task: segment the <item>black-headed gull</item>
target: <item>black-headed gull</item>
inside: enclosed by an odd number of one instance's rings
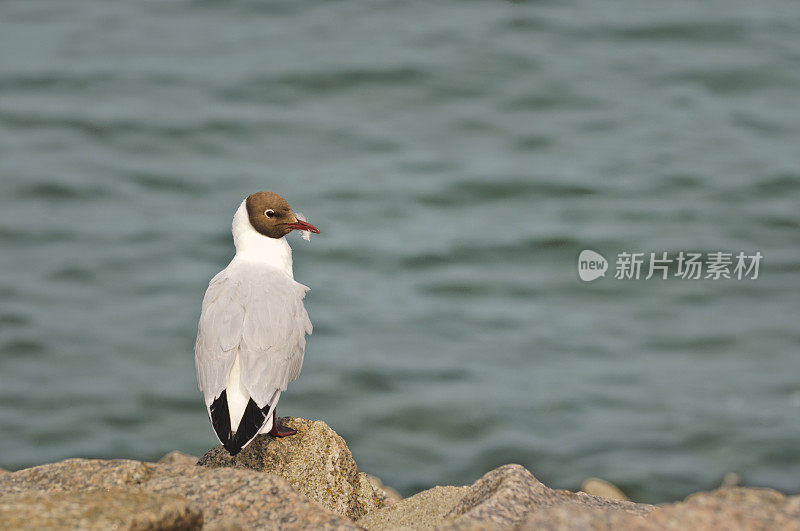
[[[231,455],[235,455],[261,432],[282,438],[297,433],[277,420],[275,410],[282,391],[299,375],[304,357],[306,334],[312,333],[312,326],[302,301],[309,288],[293,279],[291,249],[285,237],[292,229],[320,234],[316,227],[298,218],[284,198],[274,192],[258,192],[246,197],[233,217],[232,230],[236,253],[230,264],[210,281],[203,300],[195,349],[195,360],[199,388],[203,393],[210,420],[218,438]]]

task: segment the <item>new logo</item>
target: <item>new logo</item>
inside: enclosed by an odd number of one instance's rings
[[[588,282],[592,281],[600,277],[604,277],[608,267],[608,262],[603,256],[596,252],[588,249],[581,252],[578,259],[578,274],[581,280]]]

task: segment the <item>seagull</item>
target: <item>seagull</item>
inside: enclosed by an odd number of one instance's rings
[[[302,301],[309,287],[295,281],[293,276],[291,250],[285,236],[293,230],[319,234],[319,230],[293,211],[286,200],[276,193],[263,191],[249,195],[240,205],[233,218],[232,231],[236,253],[227,267],[212,278],[203,299],[195,348],[195,363],[199,389],[203,393],[209,418],[219,441],[233,457],[262,432],[279,438],[293,435],[297,432],[278,421],[275,407],[287,385],[299,376],[305,352],[306,335],[312,333],[312,326]]]

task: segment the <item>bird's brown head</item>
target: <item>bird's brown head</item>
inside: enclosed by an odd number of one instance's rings
[[[281,238],[293,230],[299,230],[308,231],[319,234],[319,230],[311,224],[298,220],[296,216],[285,199],[277,193],[266,191],[252,193],[246,200],[246,207],[250,223],[255,230],[261,234],[273,238]]]

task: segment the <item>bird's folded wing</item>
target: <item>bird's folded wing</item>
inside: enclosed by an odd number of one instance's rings
[[[243,385],[259,407],[264,407],[276,390],[285,390],[287,385],[299,375],[303,360],[305,347],[305,335],[311,333],[312,327],[302,301],[308,288],[276,269],[260,267],[231,266],[213,278],[210,283],[203,302],[195,350],[195,357],[198,383],[208,406],[223,392],[237,352],[240,356]]]

